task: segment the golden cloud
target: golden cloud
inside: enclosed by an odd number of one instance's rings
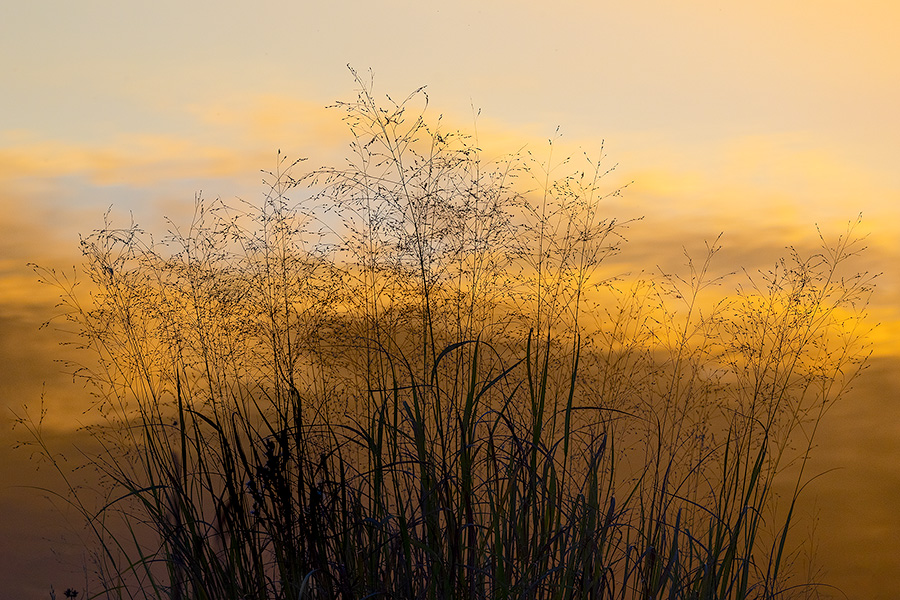
[[[188,106],[188,111],[201,122],[230,133],[235,138],[256,147],[264,146],[270,149],[281,148],[304,154],[329,155],[339,148],[343,148],[349,140],[347,127],[341,120],[342,113],[338,110],[301,98],[269,94],[251,95],[226,102]]]
[[[621,166],[609,176],[609,192],[633,180],[623,197],[606,200],[610,217],[647,217],[628,232],[632,241],[619,263],[624,270],[675,268],[683,262],[682,245],[695,245],[702,253],[702,241],[725,231],[724,245],[747,268],[765,266],[789,244],[813,249],[818,243],[814,225],[819,224],[831,240],[845,229],[860,211],[865,217],[859,233],[869,232],[870,257],[884,265],[897,255],[896,240],[900,235],[900,191],[890,184],[891,179],[850,159],[821,141],[804,134],[759,135],[703,144],[681,145],[640,133],[613,132],[605,160],[610,168],[618,161]],[[198,121],[217,130],[215,135],[125,133],[108,143],[88,145],[32,139],[27,134],[5,135],[6,147],[0,147],[0,214],[19,216],[0,220],[3,231],[40,231],[45,213],[30,218],[16,209],[23,203],[22,182],[51,182],[63,176],[78,176],[96,186],[119,185],[147,189],[172,181],[208,178],[257,183],[260,168],[274,164],[274,151],[288,141],[297,152],[314,151],[316,161],[338,163],[350,138],[342,112],[304,99],[271,95],[251,95],[228,102],[188,107]],[[583,152],[595,159],[603,145],[602,140],[555,138],[552,151],[545,136],[508,127],[496,119],[450,114],[440,124],[446,130],[478,131],[476,142],[489,158],[531,150],[536,161],[560,162],[569,155],[577,161],[560,169],[578,168],[577,159]],[[19,289],[24,282],[17,280],[12,288]],[[898,322],[900,315],[885,315]],[[197,191],[188,189],[185,198]]]
[[[241,151],[225,147],[198,144],[176,136],[137,134],[122,137],[114,142],[100,146],[84,146],[56,141],[33,142],[15,147],[0,149],[0,181],[33,178],[47,179],[71,175],[81,175],[98,185],[122,185],[147,186],[165,180],[205,177],[234,177],[252,171],[252,164],[262,164],[262,152]]]

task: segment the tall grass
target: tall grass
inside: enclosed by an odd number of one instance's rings
[[[712,276],[718,241],[698,263],[687,257],[686,272],[627,282],[605,278],[604,262],[619,252],[624,224],[604,216],[604,160],[576,163],[550,156],[543,162],[526,153],[489,163],[475,139],[427,121],[422,90],[401,102],[379,102],[361,79],[357,100],[337,105],[353,137],[346,165],[296,174],[302,164],[280,157],[260,207],[196,200],[194,221],[156,243],[136,226],[118,229],[107,223],[82,241],[90,295],[52,270],[41,273],[62,290],[66,318],[91,358],[75,371],[95,386],[100,424],[91,430],[104,449],[91,460],[105,479],[99,506],[80,492],[69,497],[83,512],[96,545],[96,598],[524,598],[695,599],[815,597],[821,589],[796,577],[791,529],[818,423],[864,364],[863,307],[873,281],[845,264],[863,249],[852,231],[808,257],[793,251],[769,272],[743,276],[743,286],[724,294],[725,281]],[[775,484],[785,474],[793,478],[792,493],[778,505]]]

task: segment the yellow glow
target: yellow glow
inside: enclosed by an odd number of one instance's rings
[[[188,110],[202,122],[236,132],[255,145],[274,144],[280,147],[288,144],[295,149],[343,146],[346,142],[346,127],[340,120],[341,112],[301,98],[269,94],[247,95],[239,100],[228,103],[192,104]]]
[[[98,185],[126,184],[135,185],[151,185],[159,181],[184,178],[237,176],[248,172],[248,164],[261,161],[261,156],[220,147],[196,144],[185,138],[140,134],[124,137],[114,143],[101,146],[81,146],[54,141],[36,142],[12,148],[0,149],[0,181],[27,178],[51,178],[72,175],[81,175]]]

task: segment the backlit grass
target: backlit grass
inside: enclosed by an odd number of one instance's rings
[[[90,429],[104,450],[90,457],[105,482],[96,498],[73,486],[69,500],[82,510],[96,550],[91,597],[202,599],[243,598],[524,598],[695,599],[816,597],[823,589],[799,577],[791,527],[796,500],[811,476],[805,469],[818,423],[859,371],[867,354],[861,322],[872,279],[845,265],[862,249],[851,231],[810,257],[791,252],[769,272],[723,279],[712,276],[718,241],[698,261],[686,258],[685,273],[619,280],[602,278],[623,246],[624,224],[604,213],[604,161],[569,162],[552,156],[540,162],[525,152],[488,164],[474,139],[426,121],[421,91],[400,103],[378,101],[360,80],[358,99],[338,105],[352,137],[346,165],[307,171],[281,157],[261,205],[197,201],[194,220],[155,242],[137,227],[104,226],[82,240],[87,292],[52,270],[41,274],[63,291],[64,316],[87,355],[75,372],[93,384],[98,425]],[[772,486],[789,475],[793,493],[779,500]]]

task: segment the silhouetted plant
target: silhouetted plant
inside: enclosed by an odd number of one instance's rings
[[[845,263],[862,250],[851,232],[809,258],[797,253],[714,302],[705,293],[725,282],[710,275],[718,240],[700,265],[687,258],[687,275],[665,274],[630,284],[600,279],[599,265],[619,251],[621,223],[602,216],[602,161],[569,162],[539,162],[527,153],[488,163],[475,139],[426,121],[427,98],[421,89],[400,103],[379,101],[359,77],[357,100],[338,104],[352,136],[348,164],[295,175],[298,165],[280,156],[261,207],[196,200],[194,221],[157,243],[135,226],[117,230],[108,223],[82,241],[90,296],[50,270],[43,276],[62,288],[66,319],[93,358],[75,372],[95,385],[102,425],[92,430],[104,450],[92,459],[108,485],[98,511],[82,495],[74,496],[98,542],[97,574],[104,588],[96,597],[239,598],[780,598],[808,593],[812,588],[788,577],[791,547],[788,536],[818,422],[859,370],[867,356],[860,323],[872,277],[845,274]],[[770,521],[774,482],[790,466],[796,481],[787,512]]]

